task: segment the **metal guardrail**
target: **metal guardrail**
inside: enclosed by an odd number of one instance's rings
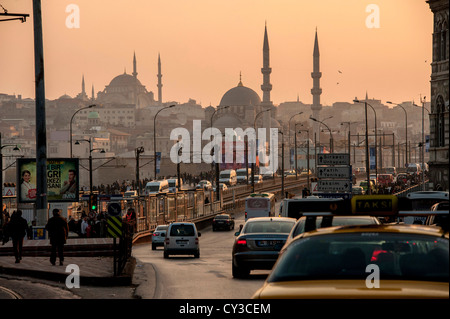
[[[216,195],[214,191],[193,190],[182,192],[175,194],[170,193],[158,196],[141,196],[138,204],[136,199],[127,206],[134,207],[138,214],[136,229],[134,236],[134,240],[150,235],[159,224],[165,224],[176,221],[183,221],[198,222],[213,218],[217,214],[224,212],[232,213],[239,209],[243,209],[245,204],[245,198],[252,193],[252,189],[251,185],[240,185],[221,192],[220,201],[214,201],[209,203],[205,203],[205,198],[215,199]],[[255,185],[255,192],[269,192],[273,193],[280,198],[284,196],[281,193],[281,178],[273,179]],[[294,178],[285,179],[285,191],[304,187],[307,181],[305,178],[294,179]]]

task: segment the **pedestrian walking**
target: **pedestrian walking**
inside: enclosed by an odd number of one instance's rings
[[[6,236],[11,237],[13,245],[13,249],[15,258],[15,263],[19,263],[22,258],[22,252],[24,237],[29,234],[29,230],[27,221],[22,216],[22,210],[18,210],[14,211],[10,219],[10,220],[6,226]]]
[[[64,256],[64,245],[66,242],[69,230],[67,220],[60,215],[60,209],[53,209],[53,216],[49,219],[47,224],[45,227],[49,234],[50,241],[51,247],[51,252],[50,261],[53,266],[56,262],[57,252],[60,261],[59,265],[63,266]]]

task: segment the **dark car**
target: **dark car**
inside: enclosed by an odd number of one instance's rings
[[[230,216],[232,215],[226,214],[219,214],[214,217],[214,218],[212,222],[212,227],[213,231],[215,231],[219,229],[226,229],[230,230],[234,229],[235,225],[235,223],[234,218]]]
[[[270,270],[277,260],[279,252],[285,243],[290,232],[296,221],[296,218],[280,217],[256,217],[248,220],[244,225],[241,231],[235,234],[237,237],[234,243],[232,253],[232,274],[234,278],[244,278],[248,276],[253,269],[263,269]]]

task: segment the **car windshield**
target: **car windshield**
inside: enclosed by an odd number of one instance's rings
[[[159,185],[155,185],[151,186],[148,186],[147,189],[151,192],[159,191]]]
[[[284,233],[289,234],[295,222],[296,221],[276,221],[248,221],[245,225],[242,232],[246,234],[253,233]]]
[[[220,178],[230,178],[230,174],[228,173],[229,174],[225,173],[221,173],[223,174],[220,174]]]
[[[334,217],[331,222],[331,226],[355,225],[379,224],[380,224],[376,218],[368,216],[369,217]],[[298,223],[292,235],[294,237],[302,233],[304,233],[305,229],[306,219],[308,218],[302,218]],[[321,228],[326,226],[322,225],[323,219],[321,216],[316,217],[315,225],[316,229]]]
[[[440,237],[412,234],[373,232],[370,233],[354,233],[334,234],[308,237],[294,241],[279,258],[267,280],[269,282],[321,279],[356,279],[365,280],[368,275],[366,268],[370,263],[378,266],[380,270],[380,280],[387,279],[436,281],[449,282],[449,240]]]
[[[195,234],[194,227],[191,225],[172,225],[170,232],[170,236],[194,236]]]
[[[245,171],[237,171],[237,176],[247,176],[247,172]]]

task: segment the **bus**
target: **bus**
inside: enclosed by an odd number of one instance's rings
[[[147,183],[145,187],[145,194],[148,195],[155,194],[168,193],[169,191],[169,185],[168,180],[159,180],[157,181],[152,181]]]
[[[274,193],[253,193],[248,196],[245,201],[245,221],[251,218],[258,217],[271,217],[275,216],[275,203],[276,199]]]
[[[430,211],[433,205],[437,203],[449,201],[449,192],[441,191],[419,191],[410,193],[405,196],[409,199],[411,206],[411,210],[416,211]],[[425,224],[427,218],[423,216],[405,216],[403,222],[406,224]]]

